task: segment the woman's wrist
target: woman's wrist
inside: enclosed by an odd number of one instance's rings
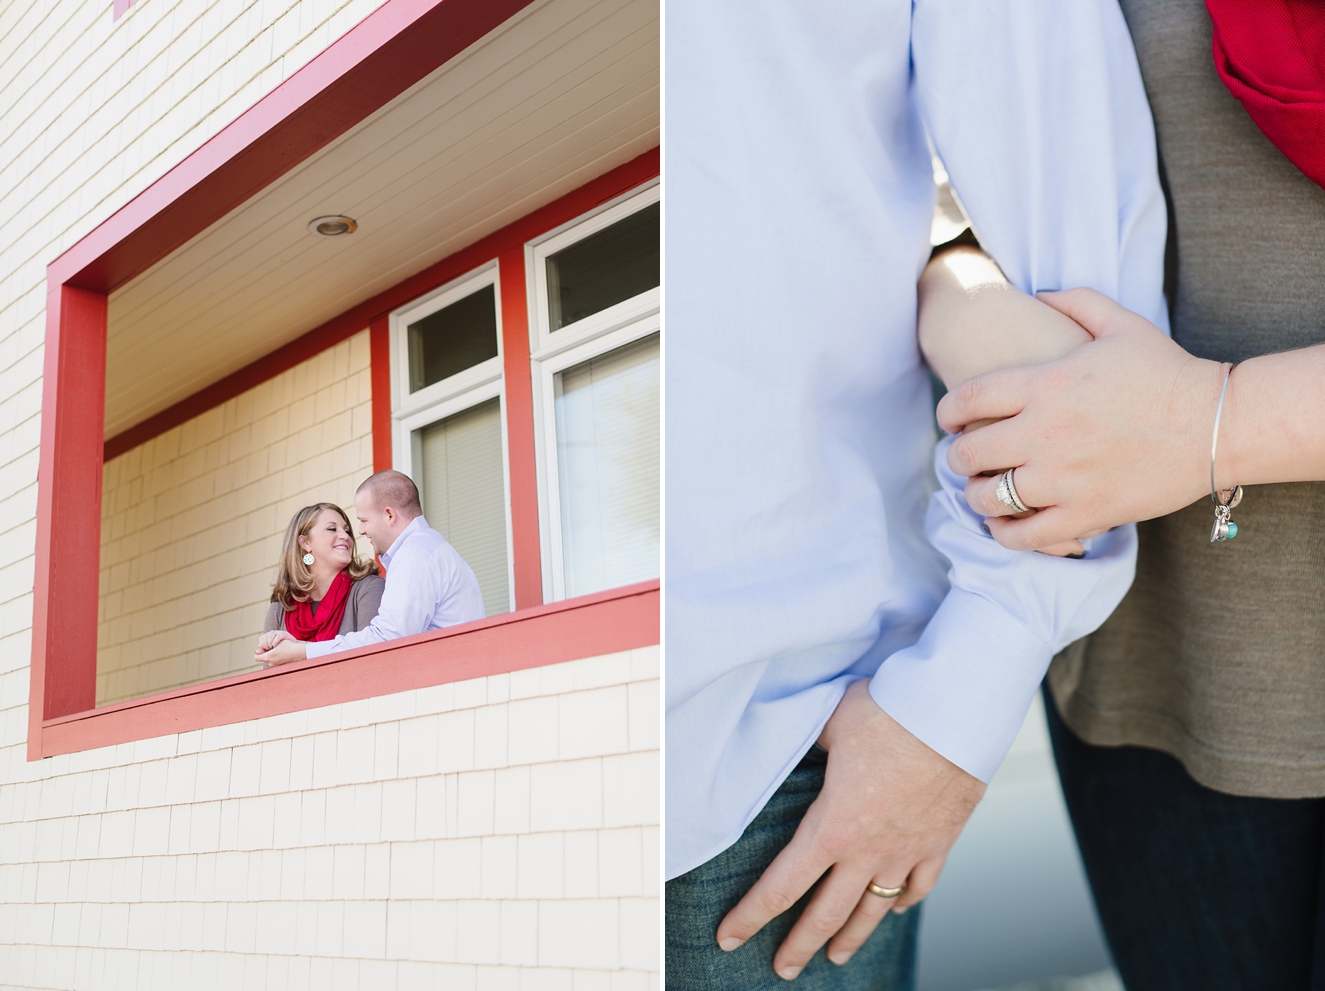
[[[1258,356],[1237,365],[1230,377],[1223,416],[1216,479],[1220,487],[1325,478],[1320,438],[1322,397],[1319,375],[1325,367],[1312,368],[1311,353],[1319,348]]]
[[[1218,455],[1215,466],[1215,484],[1221,488],[1237,483],[1229,481],[1232,462],[1228,454],[1229,395],[1225,395],[1221,414],[1220,409],[1220,393],[1223,388],[1227,363],[1193,357],[1185,370],[1186,390],[1189,396],[1189,431],[1192,454],[1191,466],[1186,474],[1190,475],[1192,502],[1210,495],[1211,452],[1215,437],[1215,424],[1217,413],[1220,419],[1219,428]],[[1230,381],[1229,394],[1233,390]]]

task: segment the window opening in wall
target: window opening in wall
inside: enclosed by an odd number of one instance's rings
[[[488,617],[512,610],[513,563],[510,555],[509,490],[505,434],[497,266],[492,263],[397,310],[391,317],[395,467],[409,475],[418,484],[426,520],[454,546],[476,574]]]
[[[415,392],[498,356],[496,302],[492,284],[408,325],[410,391]]]
[[[504,467],[502,457],[500,401],[495,398],[433,423],[418,432],[421,461],[419,480],[424,511],[429,523],[446,537],[475,572],[482,592],[487,616],[511,611],[507,559]]]
[[[556,599],[586,594],[657,577],[660,572],[660,242],[658,186],[654,183],[529,245],[532,355],[537,423],[545,598]]]
[[[656,334],[576,365],[555,376],[555,418],[565,595],[573,596],[625,585],[658,576],[660,524],[660,397],[659,392],[660,338]]]
[[[550,331],[555,331],[654,288],[660,285],[660,204],[654,203],[546,257],[547,300]]]

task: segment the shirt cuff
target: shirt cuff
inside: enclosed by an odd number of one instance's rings
[[[341,650],[341,636],[328,641],[310,642],[306,643],[306,658],[312,658],[321,657]]]
[[[1052,647],[1019,621],[978,594],[954,587],[949,591],[917,643],[892,654],[882,664],[870,683],[871,696],[883,710],[929,747],[987,784],[1009,750],[1051,659]]]

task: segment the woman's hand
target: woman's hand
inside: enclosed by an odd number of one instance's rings
[[[282,641],[296,639],[286,630],[274,630],[263,633],[260,637],[257,648],[254,653],[257,661],[265,663],[267,659],[262,656],[272,650]]]
[[[1083,326],[1095,339],[1050,364],[993,371],[966,381],[942,398],[937,411],[940,426],[953,433],[978,420],[1001,420],[958,438],[949,448],[948,461],[954,472],[970,477],[965,493],[973,510],[989,516],[987,523],[998,542],[1012,549],[1041,548],[1085,534],[1174,512],[1208,493],[1211,430],[1224,371],[1220,363],[1194,358],[1150,322],[1091,289],[1075,289],[1057,293],[1041,293],[1040,299]],[[1016,465],[1015,483],[1022,502],[1040,511],[1023,519],[997,515],[1008,511],[995,495],[999,477],[980,473]]]
[[[918,284],[918,340],[929,367],[950,388],[978,374],[1000,368],[1040,364],[1058,359],[1093,339],[1090,334],[1065,315],[1011,286],[995,263],[978,248],[958,247],[939,254],[929,262]],[[1038,548],[1039,552],[1053,556],[1080,556],[1084,546],[1076,539]],[[964,426],[968,433],[994,421],[978,421]],[[1012,513],[1000,503],[998,513]],[[994,471],[995,484],[1002,471]]]

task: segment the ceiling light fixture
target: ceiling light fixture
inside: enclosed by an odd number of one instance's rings
[[[316,235],[330,238],[352,233],[357,230],[357,222],[349,217],[339,215],[319,217],[311,221],[308,225],[309,232]]]

